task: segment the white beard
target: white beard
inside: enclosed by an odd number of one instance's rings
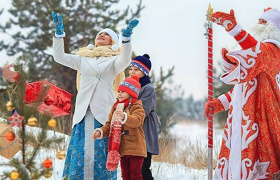
[[[280,30],[279,30],[272,24],[268,22],[266,25],[260,24],[255,25],[252,29],[252,34],[255,39],[261,42],[262,41],[268,39],[273,39],[278,41],[279,43],[280,41]]]

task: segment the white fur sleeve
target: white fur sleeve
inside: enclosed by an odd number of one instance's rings
[[[53,52],[54,60],[58,63],[73,69],[76,70],[80,70],[81,63],[81,59],[80,56],[76,55],[66,54],[64,51],[64,43],[63,38],[53,38]]]
[[[132,47],[131,42],[126,42],[128,43],[120,43],[122,44],[121,49],[121,53],[119,57],[115,60],[114,65],[115,70],[117,74],[121,72],[126,68],[128,67],[131,61],[132,51]]]

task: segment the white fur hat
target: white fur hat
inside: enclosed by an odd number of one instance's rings
[[[260,17],[260,19],[263,19],[267,21],[275,26],[276,26],[277,29],[280,30],[280,11],[276,9],[269,9],[269,7],[267,11],[266,9],[265,11]]]
[[[99,32],[98,33],[96,36],[97,39],[98,35],[104,32],[106,33],[113,39],[114,43],[111,47],[113,51],[117,51],[118,49],[118,43],[119,39],[117,34],[112,30],[108,28],[106,28],[104,29]]]

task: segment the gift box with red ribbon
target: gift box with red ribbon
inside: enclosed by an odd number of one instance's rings
[[[0,156],[2,156],[8,159],[12,158],[19,150],[20,152],[20,142],[18,138],[14,138],[16,139],[10,141],[8,140],[7,140],[6,136],[9,131],[13,131],[8,124],[1,122],[0,123]]]
[[[59,88],[52,83],[45,81],[37,81],[39,82],[34,82],[26,84],[26,91],[25,102],[28,106],[36,108],[37,110],[43,114],[49,115],[53,117],[63,116],[68,115],[71,113],[71,94],[64,90],[60,88]]]

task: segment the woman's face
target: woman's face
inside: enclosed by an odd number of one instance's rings
[[[129,70],[129,75],[132,76],[133,75],[138,77],[139,78],[143,77],[146,75],[144,73],[137,68],[133,66],[131,66]]]
[[[100,33],[97,37],[95,41],[96,46],[106,46],[111,45],[112,41],[111,37],[107,34],[108,33],[103,32],[101,33]]]

